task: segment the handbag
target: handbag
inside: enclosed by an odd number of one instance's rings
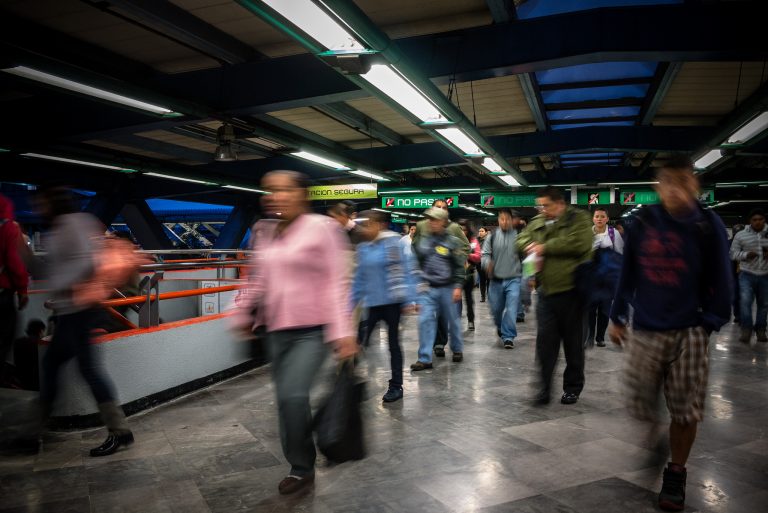
[[[361,410],[361,404],[363,400],[365,383],[359,380],[354,371],[354,364],[350,361],[345,361],[341,365],[332,391],[314,417],[313,424],[319,450],[331,463],[341,463],[352,460],[359,460],[365,458],[364,434]]]

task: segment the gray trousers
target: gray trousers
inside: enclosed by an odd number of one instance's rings
[[[281,442],[284,456],[291,465],[291,475],[303,476],[314,472],[316,453],[312,431],[312,417],[309,399],[310,388],[328,352],[323,341],[323,327],[302,329],[269,332],[267,338],[272,360],[272,371],[276,389],[276,397],[278,405]]]

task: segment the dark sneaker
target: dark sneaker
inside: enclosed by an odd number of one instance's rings
[[[121,447],[126,447],[134,443],[134,436],[129,430],[128,432],[119,434],[115,433],[110,433],[105,441],[98,447],[90,450],[90,456],[95,457],[105,456],[113,454]]]
[[[312,484],[316,478],[314,472],[305,476],[296,476],[290,475],[286,477],[279,483],[278,488],[280,494],[285,495],[292,494]]]
[[[668,466],[664,471],[662,488],[658,500],[659,507],[666,511],[682,511],[685,506],[685,489],[687,473],[685,468],[670,462]]]
[[[413,364],[410,367],[412,371],[420,371],[433,368],[433,364],[431,363],[427,363],[418,361]]]
[[[561,398],[561,403],[564,404],[574,404],[578,401],[579,397],[577,394],[565,392],[563,394]]]
[[[503,347],[506,349],[512,349],[516,346],[514,346],[514,341],[511,339],[505,339],[503,342]]]
[[[403,391],[402,387],[393,387],[391,386],[382,398],[383,402],[395,402],[403,397]]]
[[[525,321],[525,317],[523,316],[517,316],[516,321],[518,323],[524,323]]]
[[[459,352],[454,352],[452,357],[452,361],[455,362],[459,362],[463,361],[463,353]]]
[[[768,337],[766,333],[766,328],[761,328],[763,329],[758,329],[756,330],[757,340],[759,342],[768,342]]]
[[[470,331],[474,331],[475,329],[475,325],[473,321],[469,321],[468,324],[468,330]]]
[[[739,341],[743,343],[749,343],[751,338],[752,333],[752,329],[748,328],[742,328],[741,331],[740,338],[739,336]]]
[[[595,344],[596,344],[597,347],[606,347],[606,345],[604,341],[602,340],[597,340]]]
[[[435,347],[434,349],[434,353],[436,357],[445,357],[445,351],[443,347]]]
[[[481,297],[480,302],[486,302],[486,298],[485,297]]]

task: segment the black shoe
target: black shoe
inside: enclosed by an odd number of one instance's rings
[[[514,346],[514,341],[511,339],[505,339],[503,342],[503,347],[506,349],[512,349],[516,346]]]
[[[475,329],[475,325],[473,321],[469,321],[468,324],[468,330],[470,331],[474,331]]]
[[[454,352],[452,357],[452,361],[455,362],[462,362],[463,360],[463,353],[459,352]]]
[[[278,486],[279,494],[286,495],[294,493],[312,484],[315,479],[315,475],[314,472],[305,476],[288,476],[281,481]]]
[[[545,391],[539,391],[534,398],[533,403],[534,406],[541,406],[549,404],[551,399],[550,397],[550,393]]]
[[[434,353],[436,357],[445,357],[445,352],[444,348],[440,347],[435,347],[434,349]]]
[[[578,401],[579,397],[577,394],[565,392],[562,396],[561,399],[561,403],[564,404],[574,404]]]
[[[524,323],[525,321],[525,317],[523,316],[519,316],[516,318],[516,322],[519,323]]]
[[[606,347],[606,345],[604,341],[602,340],[598,340],[600,341],[596,341],[596,346],[599,347]]]
[[[90,450],[90,456],[95,457],[105,456],[113,454],[122,446],[126,447],[134,443],[134,435],[129,431],[121,434],[110,433],[105,441],[98,447]]]
[[[395,402],[403,397],[403,391],[402,387],[396,387],[390,386],[388,390],[382,398],[383,402]]]
[[[413,364],[409,367],[413,371],[420,371],[433,368],[433,364],[431,363],[427,363],[418,361]]]
[[[480,302],[486,302],[486,298],[485,297],[481,297]]]
[[[768,342],[768,336],[765,328],[761,328],[763,329],[757,329],[755,330],[758,342]]]
[[[682,511],[685,506],[685,489],[687,473],[685,467],[669,463],[668,467],[664,470],[662,488],[658,498],[658,503],[660,508],[667,511]]]

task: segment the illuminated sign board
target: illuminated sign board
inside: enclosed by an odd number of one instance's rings
[[[377,184],[349,184],[347,185],[313,186],[308,187],[309,198],[313,201],[324,200],[366,199],[377,198]]]
[[[457,208],[459,201],[457,196],[429,195],[399,195],[395,196],[382,196],[382,208],[403,209],[426,209],[432,206],[433,202],[438,199],[446,201],[449,208]]]

